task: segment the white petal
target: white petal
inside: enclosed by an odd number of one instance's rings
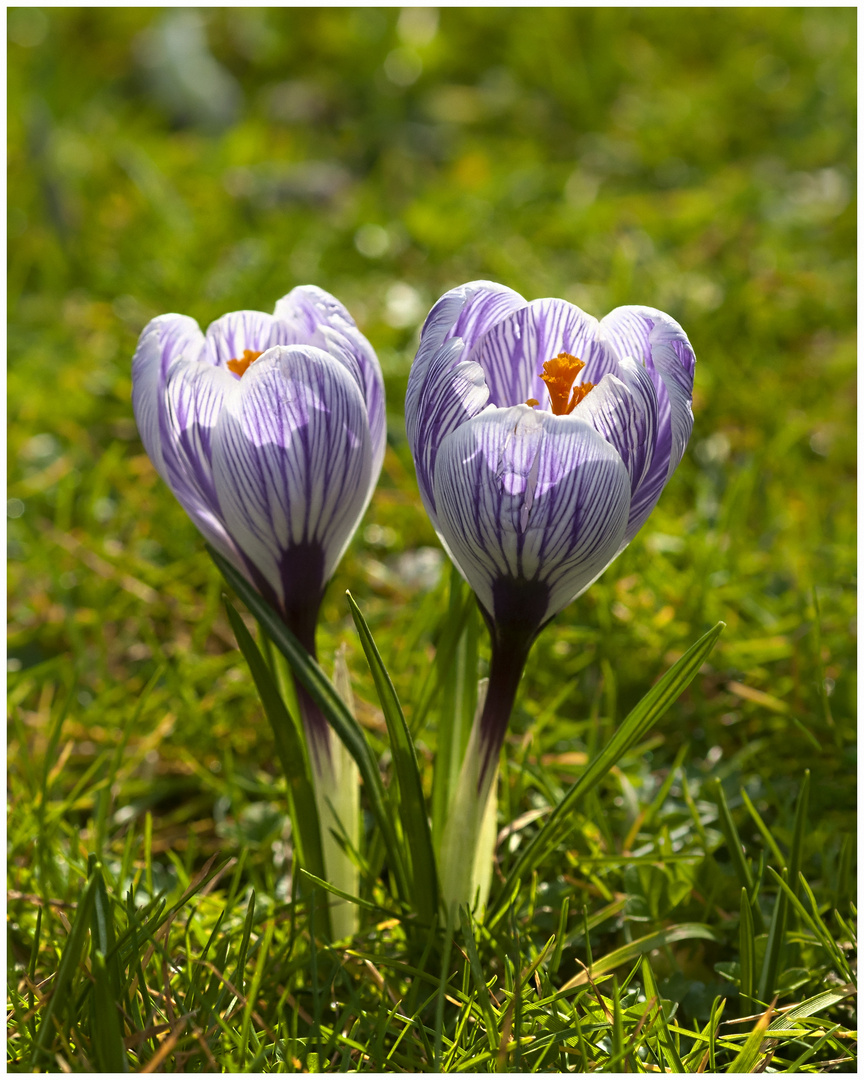
[[[626,524],[630,495],[629,477],[620,456],[592,427],[572,416],[558,417],[522,406],[506,409],[488,409],[449,435],[440,446],[434,480],[440,530],[456,560],[486,610],[495,616],[501,582],[532,583],[545,598],[541,621],[548,620],[595,580],[617,553]]]
[[[165,409],[165,388],[168,370],[173,361],[183,357],[194,359],[199,356],[203,347],[204,338],[196,321],[184,315],[168,314],[152,319],[140,334],[132,365],[132,397],[133,409],[144,447],[159,473],[164,476],[163,444],[167,435],[167,415]]]
[[[621,356],[630,356],[645,367],[654,377],[661,405],[661,428],[664,420],[664,405],[669,411],[669,459],[666,475],[667,480],[680,461],[692,430],[692,390],[695,367],[695,355],[685,332],[675,320],[657,309],[637,306],[628,306],[615,309],[603,319],[602,326]]]
[[[445,344],[458,340],[464,343],[464,351],[470,351],[476,340],[513,311],[525,306],[527,302],[517,292],[492,282],[475,281],[451,290],[439,299],[428,315],[421,332],[421,341],[410,372],[405,405],[406,427],[409,443],[413,452],[417,443],[418,419],[420,410],[419,399],[423,393],[430,367]],[[448,353],[452,366],[458,363],[463,350],[450,347]],[[436,368],[440,376],[440,362]]]
[[[649,373],[657,392],[658,406],[658,431],[654,453],[640,485],[634,494],[625,542],[629,543],[644,523],[658,500],[666,483],[681,460],[692,429],[692,390],[695,367],[695,356],[686,334],[677,322],[663,312],[652,308],[632,306],[617,308],[604,318],[601,325],[611,341],[622,355],[631,357]]]
[[[319,546],[323,554],[323,584],[331,576],[361,516],[373,487],[371,443],[366,408],[357,384],[341,364],[316,348],[295,346],[274,348],[252,366],[226,397],[213,438],[213,470],[215,485],[225,523],[241,552],[283,599],[291,552],[299,546]]]
[[[212,322],[207,330],[204,357],[211,364],[224,367],[229,360],[242,360],[245,350],[261,353],[278,344],[290,344],[290,334],[286,334],[278,321],[271,315],[257,311],[244,310],[227,314]]]
[[[464,346],[460,338],[446,342],[441,346],[429,367],[425,381],[415,400],[417,430],[422,432],[422,438],[417,441],[414,454],[418,483],[423,500],[434,526],[438,528],[433,480],[436,458],[444,439],[453,431],[484,409],[489,396],[482,370],[477,364],[458,361]]]
[[[319,287],[308,285],[297,287],[276,303],[275,316],[282,322],[293,328],[296,335],[294,342],[319,346],[344,363],[357,380],[367,406],[373,450],[373,469],[377,481],[386,448],[386,412],[383,377],[377,355],[366,337],[360,332],[348,310],[333,296]]]
[[[631,481],[631,492],[635,491],[641,483],[651,462],[657,437],[658,419],[658,407],[656,391],[647,370],[629,358],[618,363],[617,374],[608,374],[583,398],[572,414],[594,427],[617,451],[626,465]]]

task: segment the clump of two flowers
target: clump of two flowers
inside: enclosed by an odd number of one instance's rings
[[[642,526],[683,454],[692,425],[690,405],[695,359],[687,337],[675,321],[653,308],[619,307],[600,322],[561,300],[526,301],[509,288],[476,281],[446,294],[429,313],[409,379],[405,422],[424,505],[446,549],[476,594],[493,639],[489,689],[472,738],[462,798],[487,807],[498,756],[528,650],[540,629],[596,579]],[[371,496],[383,459],[385,436],[383,381],[375,354],[342,306],[322,290],[305,286],[278,302],[274,317],[247,311],[224,316],[202,335],[195,321],[175,314],[155,320],[143,331],[133,366],[133,402],[144,445],[159,471],[208,541],[245,574],[314,656],[314,628],[323,592]],[[332,748],[328,729],[310,701],[299,694],[311,757],[320,773]],[[446,885],[445,900],[467,900],[465,881]]]

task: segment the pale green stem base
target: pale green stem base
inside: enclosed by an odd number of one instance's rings
[[[457,925],[459,906],[467,905],[477,916],[481,916],[487,902],[491,881],[493,857],[497,831],[497,784],[498,768],[488,772],[481,789],[478,785],[481,763],[478,719],[485,703],[485,680],[480,688],[476,715],[454,794],[452,798],[438,853],[439,877],[443,910],[451,925]]]
[[[359,851],[360,821],[360,798],[359,771],[355,762],[338,737],[329,731],[330,762],[319,771],[313,767],[314,791],[319,818],[323,859],[328,882],[341,891],[353,896],[359,895],[359,870],[350,851]],[[329,900],[331,928],[334,940],[352,936],[358,929],[358,909],[356,905],[330,895]],[[355,710],[343,645],[336,655],[333,683],[352,715]]]

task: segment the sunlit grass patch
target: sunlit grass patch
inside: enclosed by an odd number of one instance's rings
[[[316,1071],[852,1071],[855,1066],[855,514],[854,13],[842,10],[513,9],[217,9],[202,12],[197,46],[240,91],[220,117],[192,115],[153,89],[153,42],[191,31],[167,9],[19,9],[9,10],[8,653],[8,1066],[11,1070]],[[559,804],[655,682],[716,622],[727,627],[687,689],[568,815],[566,836],[547,848],[489,925],[463,917],[448,938],[395,903],[391,868],[366,851],[356,936],[328,942],[319,894],[300,873],[276,745],[223,605],[224,583],[143,451],[132,417],[130,363],[139,332],[152,316],[181,309],[205,325],[228,309],[265,308],[295,285],[313,281],[341,297],[381,356],[388,398],[388,446],[380,485],[323,604],[319,650],[325,671],[344,642],[360,726],[389,790],[396,772],[386,720],[345,593],[355,597],[415,740],[420,786],[436,817],[435,765],[448,756],[444,711],[469,702],[435,688],[448,655],[449,566],[419,500],[402,409],[419,320],[444,290],[477,277],[501,281],[530,297],[559,296],[601,316],[618,304],[650,303],[686,326],[698,358],[691,446],[643,533],[534,646],[503,747],[492,900]],[[489,643],[476,618],[475,671],[488,675]]]

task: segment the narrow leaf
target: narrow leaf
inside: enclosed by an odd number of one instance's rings
[[[750,902],[747,889],[742,887],[741,893],[739,933],[740,979],[740,993],[744,997],[752,1000],[754,992],[755,968],[755,935]]]
[[[466,599],[464,584],[454,567],[449,609],[435,655],[434,669],[440,690],[435,761],[432,786],[432,818],[433,838],[436,845],[440,844],[468,742],[477,704],[479,621],[479,612],[473,596],[469,591]],[[413,730],[418,730],[415,718]]]
[[[797,897],[799,893],[799,875],[802,863],[803,850],[807,824],[807,814],[809,798],[810,771],[806,768],[798,797],[788,867],[788,881],[793,894]]]
[[[856,987],[850,985],[838,989],[824,992],[806,1000],[783,1014],[772,1022],[769,1028],[769,1032],[791,1026],[797,1021],[817,1014],[856,993]]]
[[[118,999],[112,986],[112,978],[101,950],[96,950],[92,957],[92,975],[94,979],[91,1016],[92,1030],[92,1046],[99,1073],[128,1073],[128,1067],[118,1009]]]
[[[399,919],[402,917],[399,912],[372,903],[338,888],[328,881],[317,877],[301,867],[299,872],[313,883],[334,896],[380,916]]]
[[[757,999],[764,1004],[774,995],[786,926],[788,906],[787,890],[781,889],[777,896],[768,933],[768,938],[757,990]],[[783,883],[787,885],[787,871],[783,870]]]
[[[572,812],[581,798],[596,787],[623,755],[648,732],[690,683],[709,654],[725,625],[720,621],[692,646],[643,698],[626,718],[609,742],[591,762],[552,813],[543,827],[523,850],[509,874],[487,917],[487,924],[491,927],[501,918],[523,879],[527,877],[567,834],[572,822]]]
[[[720,780],[716,780],[714,785],[716,801],[719,813],[719,820],[725,839],[731,862],[741,887],[747,888],[749,894],[753,896],[753,878],[743,852],[743,847],[738,832],[731,815]]]
[[[646,997],[649,1001],[654,998],[656,1005],[663,1049],[669,1065],[672,1072],[679,1073],[686,1072],[677,1052],[672,1036],[669,1030],[660,995],[647,954],[643,955],[641,964],[644,990]]]
[[[463,939],[468,956],[471,975],[486,1025],[490,1048],[494,1054],[498,1050],[497,1029],[488,988],[484,977],[473,931],[471,914],[467,905],[462,905],[459,912]]]
[[[711,928],[703,924],[677,924],[652,933],[627,944],[609,953],[592,964],[589,969],[578,974],[572,978],[559,989],[559,994],[589,983],[591,979],[615,970],[619,966],[630,963],[651,951],[681,940],[701,939],[713,941],[720,940]]]
[[[277,615],[238,571],[215,550],[207,546],[207,550],[225,579],[253,614],[272,641],[287,659],[297,677],[303,684],[356,762],[363,780],[371,809],[380,829],[400,895],[407,898],[410,893],[407,874],[391,820],[392,810],[387,801],[377,762],[361,727],[351,715],[338,693],[319,666]]]
[[[818,913],[818,908],[803,875],[799,875],[799,881],[811,901],[812,913],[808,912],[801,901],[793,892],[786,880],[769,868],[778,885],[804,923],[810,927],[818,940],[834,960],[840,971],[847,979],[851,979],[852,975],[847,959],[837,945]]]
[[[113,919],[101,865],[97,861],[95,855],[90,855],[88,862],[89,873],[96,878],[96,888],[93,907],[91,930],[94,947],[102,954],[110,984],[111,994],[114,1000],[119,1001],[120,997],[121,982],[118,958],[115,951],[115,939]]]
[[[324,871],[319,821],[313,788],[309,776],[305,750],[296,724],[287,709],[273,679],[271,672],[251,635],[234,607],[226,599],[225,606],[235,637],[248,665],[273,732],[277,751],[289,788],[294,811],[293,817],[300,843],[302,863],[316,876],[323,877]]]
[[[414,746],[394,687],[360,609],[349,592],[347,598],[351,611],[374,681],[387,726],[399,790],[399,802],[404,836],[407,842],[406,862],[411,865],[414,908],[422,920],[431,922],[438,908],[438,886],[431,835]]]
[[[97,879],[95,875],[89,878],[78,904],[63,951],[55,980],[53,991],[44,1010],[35,1041],[31,1064],[32,1071],[40,1071],[39,1057],[47,1051],[47,1047],[54,1032],[54,1014],[62,1015],[69,1002],[69,989],[73,975],[79,963],[83,951],[97,885]]]
[[[411,723],[412,733],[416,733],[421,727],[444,684],[444,677],[450,670],[467,621],[472,614],[476,614],[477,606],[475,596],[464,583],[454,566],[451,570],[451,583],[448,610],[436,643],[435,661],[429,671],[416,701]]]
[[[786,861],[781,852],[779,847],[758,812],[744,788],[740,788],[742,799],[746,807],[763,838],[771,851],[777,863],[779,869],[786,867]]]
[[[745,1073],[753,1071],[758,1059],[763,1040],[770,1021],[774,1006],[769,1006],[766,1011],[759,1019],[739,1052],[725,1071],[729,1073]]]

